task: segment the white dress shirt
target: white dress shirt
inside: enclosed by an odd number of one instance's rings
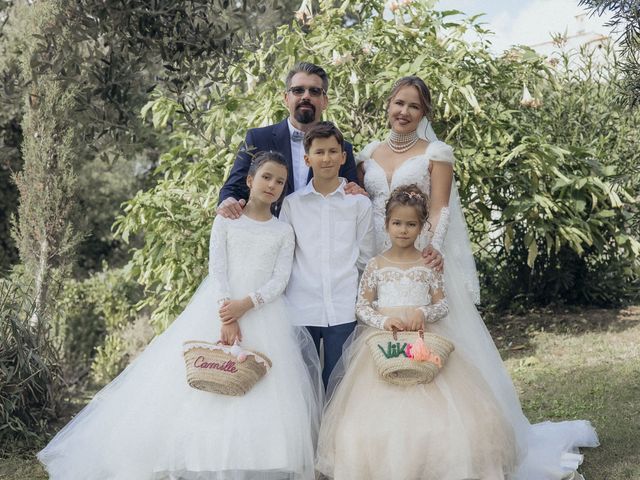
[[[287,196],[284,201],[279,219],[292,225],[296,238],[296,244],[292,271],[285,295],[294,312],[292,322],[297,325],[326,327],[355,321],[355,306],[358,286],[359,270],[363,271],[368,261],[375,253],[375,242],[371,201],[365,195],[349,195],[344,192],[345,180],[341,178],[341,183],[335,191],[325,197],[316,191],[311,180],[304,188]]]
[[[291,148],[294,183],[294,190],[298,190],[306,186],[309,173],[309,167],[305,164],[304,157],[304,148],[303,141],[293,141],[293,132],[300,132],[301,135],[305,133],[295,128],[289,119],[287,119],[290,135],[290,140]]]

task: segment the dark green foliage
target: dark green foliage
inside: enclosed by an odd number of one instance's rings
[[[614,31],[619,35],[618,42],[621,47],[623,60],[621,67],[623,73],[621,84],[623,88],[621,95],[623,102],[633,107],[640,105],[640,3],[636,0],[580,0],[579,4],[587,6],[595,13],[601,15],[606,12],[612,12],[613,18],[609,25],[614,27]]]
[[[43,323],[34,328],[29,325],[29,320],[33,314],[34,306],[29,299],[30,293],[6,280],[0,280],[0,451],[10,446],[11,450],[29,448],[39,444],[46,435],[49,424],[56,419],[59,410],[62,388],[61,370],[59,366],[56,350],[53,346],[48,329]]]
[[[20,124],[22,97],[16,91],[16,86],[12,83],[16,80],[17,65],[11,62],[1,65],[7,61],[6,52],[1,46],[2,38],[0,33],[0,277],[4,275],[18,260],[18,250],[10,233],[11,223],[11,216],[16,212],[18,203],[18,191],[12,179],[12,174],[22,169],[23,162],[21,157],[19,148],[22,141],[22,128]],[[0,12],[7,7],[0,5]]]
[[[3,276],[18,260],[18,253],[15,242],[10,233],[11,217],[11,213],[15,212],[18,202],[18,191],[12,179],[12,165],[15,162],[9,162],[5,163],[0,161],[0,276]]]
[[[26,2],[0,2],[0,81],[0,135],[6,125],[19,125],[23,115],[24,88],[30,81],[50,74],[63,85],[72,85],[77,91],[75,97],[77,104],[73,117],[77,132],[76,198],[82,218],[72,218],[76,231],[86,233],[79,246],[76,273],[81,277],[99,269],[103,259],[115,265],[123,263],[126,253],[120,242],[112,237],[110,228],[122,202],[143,186],[144,175],[157,159],[159,149],[164,149],[162,139],[140,119],[139,113],[155,86],[162,85],[180,104],[184,112],[196,118],[199,114],[185,95],[206,76],[211,80],[224,78],[229,65],[234,63],[237,45],[251,40],[251,36],[290,19],[298,2],[291,0],[277,0],[266,2],[237,2],[201,0],[117,1],[82,0],[71,2],[38,2],[32,5]],[[16,261],[14,242],[7,236],[10,216],[17,213],[17,194],[8,177],[0,176],[0,189],[9,196],[0,199],[3,214],[0,218],[0,269]],[[36,32],[28,20],[34,9],[41,9],[45,3],[58,6],[57,13]],[[15,156],[14,171],[19,171],[22,165],[18,144],[5,141],[0,146],[0,153]],[[96,198],[96,175],[86,169],[92,165],[98,173],[107,171],[107,182],[101,186],[101,198]],[[19,61],[24,55],[28,43],[32,45],[23,64],[28,66],[28,74],[21,70]]]
[[[497,120],[493,124],[510,132],[512,145],[499,160],[491,158],[492,145],[485,141],[466,151],[483,159],[469,165],[469,174],[476,197],[467,195],[467,206],[475,198],[480,199],[479,210],[469,209],[471,224],[475,226],[485,224],[488,228],[474,232],[475,241],[483,247],[478,255],[485,285],[485,302],[499,308],[516,308],[557,303],[607,305],[617,305],[638,300],[640,237],[633,221],[638,214],[637,198],[640,191],[640,177],[630,173],[629,166],[640,163],[640,137],[635,133],[640,122],[640,112],[626,111],[615,100],[617,72],[615,58],[610,51],[604,64],[594,63],[592,52],[585,50],[560,57],[551,77],[529,77],[527,81],[536,86],[536,94],[544,103],[537,108],[522,109],[518,112],[496,112]],[[488,241],[487,235],[495,239],[499,234],[504,241]],[[509,125],[501,124],[499,114]],[[474,177],[483,181],[473,184]]]
[[[88,372],[97,348],[103,344],[106,335],[117,331],[134,322],[137,312],[134,307],[140,299],[140,288],[136,283],[126,279],[122,270],[115,269],[96,273],[86,280],[67,280],[58,299],[54,329],[60,353],[64,361],[66,371],[73,377],[82,377]]]

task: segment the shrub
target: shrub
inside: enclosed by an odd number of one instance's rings
[[[556,67],[530,49],[519,48],[497,59],[489,50],[490,37],[475,19],[454,19],[455,12],[434,12],[431,2],[402,2],[391,17],[380,0],[347,1],[336,7],[324,1],[320,12],[311,12],[311,2],[303,2],[297,21],[264,38],[263,47],[242,52],[242,61],[229,70],[226,82],[210,82],[193,91],[189,110],[159,92],[143,111],[159,129],[166,129],[173,146],[162,156],[155,174],[158,184],[127,202],[124,215],[117,222],[118,233],[126,240],[130,235],[144,233],[144,244],[134,252],[129,273],[147,289],[144,304],[153,309],[152,320],[160,331],[180,312],[206,273],[208,236],[221,185],[248,128],[275,122],[287,116],[282,102],[283,76],[295,61],[303,59],[325,66],[331,79],[327,119],[337,122],[357,151],[371,140],[384,138],[387,133],[384,108],[386,95],[397,78],[410,74],[420,75],[432,89],[436,118],[433,125],[440,138],[453,145],[457,157],[456,174],[472,240],[477,252],[489,305],[508,308],[514,299],[523,304],[598,300],[605,304],[631,297],[638,274],[639,236],[629,227],[628,218],[637,212],[638,177],[623,177],[624,166],[640,162],[640,140],[637,134],[638,114],[626,112],[612,102],[611,86],[616,80],[616,62],[610,51],[609,62],[598,66],[583,52],[576,60],[581,68],[560,61]],[[603,276],[597,269],[607,258],[620,267],[613,275]],[[537,102],[521,105],[523,86],[528,85]],[[465,41],[468,31],[479,34],[479,41]],[[557,272],[567,273],[549,289]],[[606,277],[607,286],[598,285]]]
[[[69,380],[79,379],[89,372],[95,356],[105,348],[105,343],[111,342],[110,337],[134,323],[137,315],[136,305],[140,298],[140,288],[135,282],[126,279],[126,274],[122,269],[108,270],[106,269],[85,280],[69,280],[65,283],[58,301],[56,315],[53,322],[56,339],[67,370],[67,376]],[[114,360],[114,365],[120,365],[120,359]]]
[[[0,448],[27,449],[40,444],[46,435],[48,425],[57,418],[64,389],[58,356],[52,342],[49,330],[40,322],[38,327],[31,327],[29,322],[34,310],[30,297],[31,293],[17,284],[4,280],[0,280]]]

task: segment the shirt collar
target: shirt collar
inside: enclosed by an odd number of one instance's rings
[[[296,132],[297,132],[303,136],[306,133],[294,127],[291,122],[290,118],[287,118],[287,124],[289,129],[290,137],[291,138],[293,137],[293,133]]]
[[[311,179],[304,188],[300,189],[300,195],[318,194],[316,195],[323,195],[317,192],[313,185],[313,179]],[[344,188],[346,185],[346,179],[339,176],[340,180],[340,185],[332,192],[326,196],[330,196],[338,194],[346,195]]]

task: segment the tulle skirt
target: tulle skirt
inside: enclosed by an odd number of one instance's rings
[[[186,309],[166,331],[155,339],[138,358],[96,396],[38,455],[53,480],[299,480],[314,479],[314,450],[322,404],[322,390],[317,356],[311,339],[305,330],[291,327],[284,301],[280,299],[248,313],[240,320],[244,346],[265,353],[274,362],[271,370],[243,397],[230,397],[192,389],[186,382],[182,343],[187,340],[218,340],[220,326],[210,281],[206,279]]]
[[[320,432],[317,457],[317,469],[325,475],[336,480],[458,480],[469,479],[502,480],[515,469],[517,456],[514,432],[500,411],[488,385],[460,351],[454,351],[446,364],[432,383],[413,386],[398,386],[387,383],[379,377],[369,349],[365,342],[374,329],[360,326],[356,332],[353,343],[345,351],[343,361],[336,374],[345,373],[326,408]]]

